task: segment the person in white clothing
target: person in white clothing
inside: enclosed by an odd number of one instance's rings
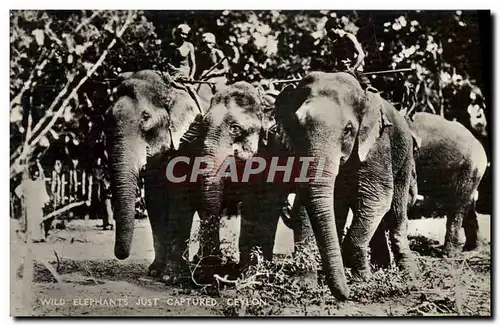
[[[49,202],[50,198],[46,190],[45,177],[41,165],[37,160],[37,166],[30,167],[25,175],[27,176],[15,190],[15,194],[21,199],[24,213],[25,215],[26,235],[28,240],[32,240],[34,242],[45,242],[45,235],[43,221],[43,207]]]

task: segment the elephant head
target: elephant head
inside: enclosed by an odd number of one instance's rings
[[[270,125],[272,120],[270,112],[264,104],[261,93],[253,86],[245,82],[235,82],[213,96],[209,109],[203,117],[198,117],[196,122],[192,125],[185,138],[191,138],[191,142],[198,138],[200,150],[197,154],[202,156],[213,163],[210,169],[206,169],[201,173],[199,181],[200,187],[200,208],[199,212],[202,223],[208,223],[201,229],[213,228],[222,209],[223,193],[225,179],[219,176],[220,171],[226,171],[229,158],[238,165],[244,162],[257,153],[264,139],[265,132]]]
[[[166,85],[161,77],[153,71],[145,70],[134,73],[130,73],[122,75],[123,80],[117,90],[115,103],[107,112],[106,136],[110,160],[113,210],[115,214],[116,228],[115,256],[120,259],[128,258],[133,235],[135,211],[135,203],[139,172],[146,163],[174,150],[178,149],[180,140],[199,110],[196,104],[186,91]]]
[[[370,150],[380,136],[384,127],[390,125],[382,110],[382,104],[378,95],[363,91],[358,81],[348,73],[332,73],[312,72],[304,78],[295,89],[287,88],[281,93],[276,101],[276,119],[288,137],[297,156],[313,157],[316,163],[308,166],[309,182],[303,185],[306,206],[314,232],[332,294],[339,299],[344,299],[349,296],[334,215],[334,187],[339,168],[345,162],[351,158],[361,162],[365,161]],[[320,165],[323,165],[321,178],[316,177]],[[320,164],[320,159],[325,164]]]

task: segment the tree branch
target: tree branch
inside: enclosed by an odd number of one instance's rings
[[[12,167],[16,167],[20,162],[21,160],[25,159],[30,151],[30,145],[29,141],[31,140],[31,136],[35,134],[41,127],[50,116],[52,116],[54,107],[56,106],[61,99],[68,91],[69,87],[71,83],[74,79],[76,75],[70,75],[66,84],[64,88],[61,90],[47,110],[43,118],[38,121],[38,122],[30,133],[26,135],[24,144],[19,147],[21,148],[17,150],[11,155],[11,178],[13,172]]]
[[[53,115],[53,111],[55,107],[66,93],[68,92],[70,84],[71,84],[76,76],[76,74],[70,74],[68,77],[67,83],[64,87],[59,93],[46,111],[46,112],[43,118],[38,121],[38,122],[33,129],[32,134],[36,134],[36,133],[41,127],[49,117]],[[26,141],[32,140],[31,139],[27,137]]]
[[[77,32],[91,21],[99,14],[102,12],[98,10],[95,10],[92,15],[88,18],[83,21],[75,28],[74,32]]]
[[[56,33],[52,31],[51,27],[50,29],[50,23],[51,25],[52,21],[48,21],[50,22],[47,22],[44,28],[44,30],[47,36],[56,43],[60,46],[64,43],[58,38],[58,37]]]
[[[126,30],[132,21],[133,17],[131,12],[128,13],[127,19],[123,27],[117,32],[116,36],[110,43],[101,55],[96,63],[88,70],[86,75],[80,81],[75,87],[67,98],[63,102],[58,110],[47,125],[30,144],[31,147],[35,145],[55,123],[62,114],[68,105],[72,98],[77,96],[78,91],[83,84],[93,75],[97,68],[101,66],[110,51],[116,43],[118,38],[120,38]]]
[[[54,107],[67,92],[69,86],[69,82],[66,86],[58,95],[47,111],[47,113],[43,119],[38,123],[32,131],[33,135],[40,129],[42,124],[51,116],[49,123],[40,131],[28,145],[24,151],[16,158],[10,169],[10,174],[11,178],[21,170],[19,165],[22,159],[26,159],[33,148],[40,140],[53,126],[63,113],[68,106],[72,98],[73,98],[77,95],[80,88],[95,72],[102,64],[112,48],[113,48],[119,39],[127,29],[132,22],[136,14],[134,11],[129,11],[125,22],[121,29],[116,34],[115,38],[110,43],[93,66],[89,69],[88,69],[86,74],[73,89],[71,92],[62,103],[58,110],[52,116],[53,105]]]
[[[55,53],[55,48],[53,48],[46,58],[38,65],[36,65],[34,69],[32,71],[28,79],[23,85],[21,89],[17,95],[11,100],[10,105],[11,108],[16,104],[20,105],[22,96],[30,87],[34,78],[36,73],[42,71],[45,67],[51,58]]]
[[[58,283],[63,284],[65,283],[62,278],[56,270],[50,264],[49,262],[44,259],[41,260],[42,263],[52,275],[56,280]]]
[[[18,94],[14,98],[10,103],[11,108],[15,103],[20,104],[20,100],[24,92],[29,89],[34,78],[36,73],[40,72],[44,69],[46,65],[55,53],[57,49],[53,48],[48,55],[42,62],[33,69],[27,81],[24,83],[22,88]],[[82,21],[75,29],[73,33],[77,32],[89,23],[102,12],[97,10],[96,9],[90,17]]]

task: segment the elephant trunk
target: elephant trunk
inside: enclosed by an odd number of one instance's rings
[[[333,199],[335,179],[338,172],[338,165],[330,167],[330,171],[323,171],[328,181],[316,181],[311,182],[306,192],[307,196],[307,210],[310,217],[311,223],[316,239],[328,285],[333,295],[340,300],[344,300],[348,298],[349,292],[347,285],[342,258],[340,245],[337,232],[334,211],[334,204]],[[313,175],[316,175],[315,170]]]
[[[200,205],[203,215],[213,215],[218,214],[221,208],[222,197],[223,189],[223,185],[221,181],[215,180],[215,176],[208,174],[202,176],[200,181],[201,185]]]
[[[209,171],[202,174],[200,180],[200,206],[199,215],[200,219],[201,247],[205,251],[203,255],[217,254],[219,243],[219,216],[222,204],[224,186],[222,180],[218,180],[216,176],[219,166],[216,156],[208,155],[209,160],[215,163],[214,167]]]
[[[116,226],[115,241],[115,256],[120,260],[125,259],[129,256],[131,244],[133,236],[135,215],[135,210],[136,192],[138,185],[138,177],[139,169],[133,161],[134,153],[125,140],[123,140],[112,145],[110,154],[111,162],[111,181],[112,201]]]

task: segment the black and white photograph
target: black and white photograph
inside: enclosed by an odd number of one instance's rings
[[[9,220],[10,248],[10,317],[20,317],[364,317],[492,317],[493,111],[493,16],[490,10],[268,10],[89,10],[10,10],[9,14],[10,160]]]

